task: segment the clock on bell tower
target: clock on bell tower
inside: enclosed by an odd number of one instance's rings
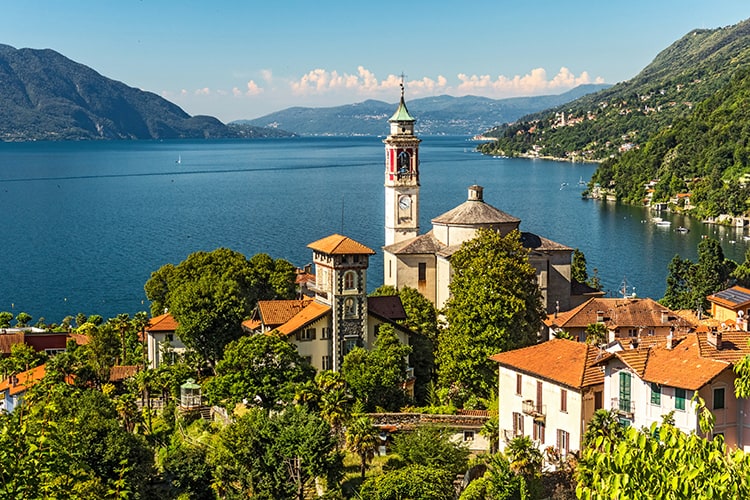
[[[421,140],[414,133],[415,120],[409,113],[406,107],[404,97],[404,85],[402,79],[401,88],[401,97],[398,109],[389,120],[390,126],[390,134],[384,141],[385,149],[385,246],[419,236],[419,146]]]

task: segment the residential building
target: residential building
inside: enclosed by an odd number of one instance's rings
[[[178,326],[177,322],[169,312],[165,312],[164,314],[151,318],[146,326],[144,330],[146,338],[147,357],[150,369],[156,369],[164,361],[165,357],[172,357],[184,354],[186,347],[179,337],[175,332]]]
[[[686,334],[697,326],[685,317],[669,309],[650,298],[627,297],[623,298],[613,298],[593,297],[577,307],[565,312],[558,312],[548,315],[545,324],[548,329],[549,338],[553,338],[556,333],[567,332],[582,343],[587,339],[586,329],[592,324],[598,323],[606,326],[607,334],[606,342],[619,341],[627,345],[637,345],[643,339],[654,337],[665,338],[670,332],[678,336]]]
[[[74,338],[67,332],[51,332],[43,329],[31,327],[16,327],[14,328],[4,328],[0,330],[0,355],[6,356],[10,355],[12,347],[17,344],[24,344],[30,346],[37,352],[43,352],[47,354],[52,355],[65,351],[68,339]]]
[[[623,350],[609,354],[597,363],[604,368],[604,400],[607,408],[616,411],[624,424],[647,428],[653,423],[662,422],[665,415],[671,415],[675,425],[683,431],[702,434],[697,413],[697,401],[692,398],[697,393],[716,419],[711,435],[721,434],[729,448],[750,449],[750,421],[744,417],[750,413],[750,400],[735,398],[733,365],[750,353],[748,342],[750,335],[743,331],[723,331],[719,330],[691,333],[680,338],[671,336],[653,341],[651,346]]]
[[[550,446],[559,449],[563,454],[580,449],[583,433],[594,412],[603,407],[604,370],[595,363],[607,353],[589,344],[563,339],[555,339],[535,345],[493,355],[491,359],[498,363],[499,371],[498,385],[500,442],[501,449],[515,436],[527,436],[537,443],[542,450]]]
[[[750,314],[750,289],[739,286],[734,286],[729,288],[708,296],[707,299],[711,305],[711,314],[715,320],[725,325],[729,324],[733,326],[736,325],[739,330],[747,330],[747,319]]]
[[[417,290],[441,309],[449,298],[449,285],[452,273],[450,258],[460,247],[462,243],[475,237],[479,228],[490,228],[504,235],[519,228],[520,220],[486,203],[481,185],[469,186],[467,201],[453,209],[432,219],[432,229],[420,235],[419,219],[420,197],[419,145],[421,141],[414,133],[415,120],[406,109],[402,87],[401,98],[398,109],[390,119],[390,134],[385,140],[385,208],[384,284],[400,288],[406,285]],[[530,261],[536,270],[545,308],[550,312],[558,308],[569,309],[588,297],[573,294],[595,292],[591,289],[581,292],[571,279],[571,258],[573,249],[529,232],[521,232],[521,238],[524,246],[530,250]]]
[[[315,283],[307,287],[314,292],[314,297],[301,299],[260,301],[249,320],[243,322],[243,328],[250,333],[265,334],[276,331],[295,344],[300,355],[306,358],[315,369],[339,371],[345,355],[355,347],[373,348],[381,324],[387,323],[393,326],[402,343],[409,344],[410,331],[397,322],[406,318],[399,296],[366,297],[368,258],[376,252],[346,236],[335,234],[307,245],[313,250],[313,262],[315,266]]]

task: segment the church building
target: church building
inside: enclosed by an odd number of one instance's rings
[[[406,286],[416,289],[441,309],[449,298],[449,288],[452,272],[450,258],[464,242],[474,238],[479,228],[490,228],[504,235],[519,228],[520,220],[486,203],[482,186],[474,185],[469,187],[467,201],[447,212],[432,219],[432,229],[421,235],[419,229],[419,200],[420,192],[419,147],[421,140],[414,133],[415,120],[407,110],[402,84],[400,105],[390,120],[390,134],[385,140],[385,215],[384,284],[399,288]],[[530,252],[530,262],[536,269],[537,280],[542,293],[544,306],[548,312],[569,310],[589,298],[577,291],[581,286],[571,280],[571,260],[573,249],[529,232],[521,232],[522,243]]]

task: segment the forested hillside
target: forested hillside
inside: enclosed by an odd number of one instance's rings
[[[486,135],[499,138],[496,144],[487,144],[482,151],[489,154],[542,156],[578,160],[600,161],[643,146],[650,137],[679,119],[689,117],[699,103],[725,87],[736,71],[750,64],[750,19],[733,26],[711,30],[694,30],[663,51],[637,76],[603,91],[583,97],[566,105],[525,117],[515,123],[489,130]]]

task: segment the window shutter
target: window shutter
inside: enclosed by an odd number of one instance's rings
[[[312,331],[311,340],[315,340],[316,338],[316,328],[312,328],[311,331]]]

